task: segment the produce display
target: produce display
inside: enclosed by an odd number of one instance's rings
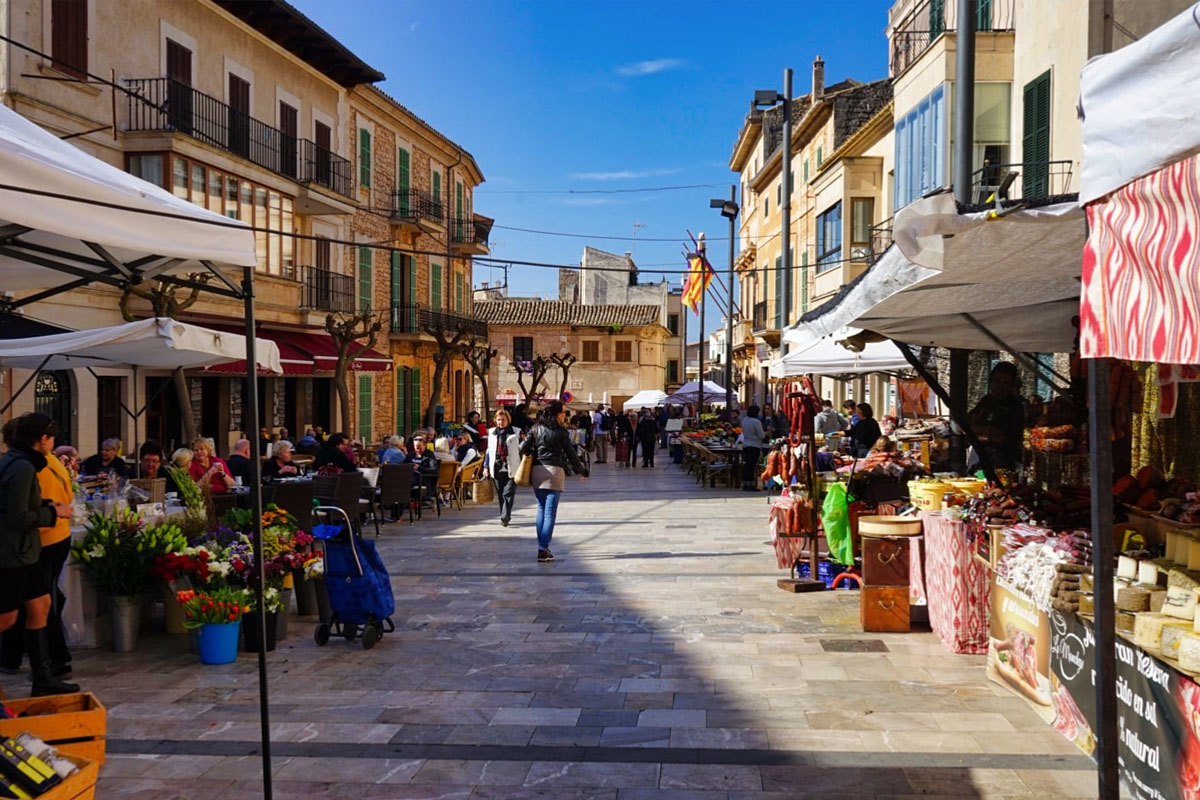
[[[1084,595],[1082,583],[1082,578],[1087,567],[1077,564],[1061,563],[1056,566],[1057,574],[1051,585],[1051,606],[1058,611],[1066,613],[1072,613],[1080,610],[1081,604],[1081,599]]]
[[[1079,433],[1075,425],[1061,425],[1050,427],[1034,427],[1029,432],[1029,445],[1031,449],[1048,452],[1069,453],[1076,451]]]
[[[1152,466],[1146,466],[1139,470],[1136,475],[1124,475],[1113,482],[1113,497],[1131,507],[1186,525],[1200,525],[1200,498],[1197,498],[1196,485],[1187,479],[1177,477],[1169,480],[1160,470]]]
[[[1065,486],[1052,490],[1043,490],[1033,485],[1020,485],[1009,487],[989,487],[966,503],[965,518],[986,524],[1012,525],[1018,523],[1028,523],[1057,529],[1086,528],[1090,526],[1090,489],[1085,486]]]

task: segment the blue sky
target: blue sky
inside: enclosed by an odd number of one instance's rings
[[[388,78],[381,87],[473,154],[487,180],[477,191],[474,209],[496,219],[491,251],[496,257],[576,265],[585,244],[620,253],[632,250],[646,281],[659,268],[682,269],[681,245],[688,229],[716,238],[727,235],[727,222],[707,205],[711,197],[725,197],[736,176],[727,169],[733,143],[755,88],[782,88],[782,70],[795,69],[795,95],[809,91],[812,59],[819,53],[825,61],[827,85],[849,77],[866,81],[887,76],[886,0],[692,1],[566,0],[293,0],[294,4]],[[554,296],[558,281],[554,270],[514,266],[509,275],[511,293]],[[674,191],[602,194],[594,191],[715,183],[713,187]],[[725,241],[712,242],[710,258],[718,270],[727,264]],[[475,281],[500,280],[503,272],[476,265]],[[573,238],[525,233],[500,226],[589,235]]]

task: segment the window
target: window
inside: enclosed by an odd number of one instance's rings
[[[408,398],[410,410],[410,432],[415,430],[422,425],[422,413],[420,405],[421,401],[421,370],[418,368],[410,368],[411,388]]]
[[[1023,87],[1023,156],[1024,168],[1022,197],[1029,198],[1049,195],[1050,121],[1050,105],[1051,95],[1050,72],[1048,71]]]
[[[776,186],[776,199],[777,205],[782,205],[782,181]]]
[[[873,198],[853,198],[852,203],[851,240],[850,258],[855,259],[869,258],[871,254],[871,227],[873,223]]]
[[[817,239],[817,269],[818,275],[837,266],[841,259],[842,235],[842,203],[839,202],[825,212],[818,216],[816,229]]]
[[[60,71],[82,78],[86,77],[88,63],[88,3],[83,0],[52,0],[51,9],[51,54],[54,60],[54,67]]]
[[[364,128],[359,128],[359,183],[361,188],[369,188],[371,184],[371,132]]]
[[[403,292],[403,280],[404,274],[402,258],[404,257],[399,252],[390,251],[390,304],[394,309],[402,304]]]
[[[671,336],[679,336],[679,314],[673,313],[669,313],[667,316],[667,328]]]
[[[803,181],[807,184],[809,180],[809,160],[806,158],[803,163]]]
[[[458,242],[463,240],[465,223],[464,218],[464,196],[463,185],[460,181],[455,183],[455,238]]]
[[[945,0],[930,0],[928,8],[929,14],[928,27],[931,41],[946,30]]]
[[[442,265],[438,264],[431,264],[430,301],[431,308],[439,311],[443,309]]]
[[[763,198],[763,210],[764,214],[763,215],[765,219],[769,214],[769,196]]]
[[[228,73],[228,146],[231,151],[245,158],[250,158],[250,138],[251,119],[250,114],[251,102],[250,98],[251,84],[239,75]]]
[[[633,362],[632,349],[633,342],[628,340],[618,340],[614,342],[614,362],[623,363]]]
[[[898,117],[895,128],[895,209],[898,210],[931,191],[944,185],[947,144],[945,116],[945,86],[939,86],[905,115]]]
[[[358,304],[360,312],[366,312],[373,309],[373,277],[372,248],[360,246],[358,250],[358,286],[359,300]]]
[[[459,272],[455,272],[455,307],[456,313],[462,314],[464,309],[464,292],[465,276]]]
[[[993,30],[992,0],[976,0],[976,31],[981,32],[989,32]]]
[[[395,430],[396,434],[403,436],[407,428],[409,418],[409,369],[405,367],[397,367],[396,372],[395,411],[396,417]]]
[[[672,359],[667,362],[667,383],[679,383],[679,364],[678,360]]]
[[[513,361],[518,362],[527,362],[533,360],[533,338],[524,336],[513,336]]]
[[[789,196],[794,193],[796,184],[795,179],[794,170],[789,170],[788,177],[789,175]]]
[[[280,100],[279,105],[279,127],[282,135],[279,143],[280,151],[280,171],[285,175],[292,177],[296,176],[297,160],[298,109]]]
[[[596,362],[600,361],[599,350],[599,340],[586,340],[582,342],[582,361],[589,362]]]
[[[406,192],[410,189],[411,181],[411,155],[410,151],[400,146],[397,151],[397,164],[396,187],[397,191]]]
[[[372,412],[373,408],[372,389],[372,377],[368,375],[360,375],[358,379],[358,437],[365,443],[372,441]]]
[[[816,158],[817,168],[819,169],[823,162],[823,147],[819,144],[817,148]]]
[[[221,173],[203,164],[172,155],[169,189],[177,197],[234,219],[239,219],[255,227],[283,230],[284,234],[268,234],[264,231],[255,231],[259,271],[289,277],[294,276],[294,238],[286,234],[294,232],[294,202],[292,198],[248,181]],[[128,156],[128,172],[163,186],[164,154],[137,154]],[[222,177],[224,182],[224,195],[218,189]]]
[[[441,204],[441,182],[442,176],[440,171],[435,170],[432,174],[432,197],[434,204]]]

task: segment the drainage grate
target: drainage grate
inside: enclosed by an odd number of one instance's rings
[[[851,639],[847,640],[819,640],[824,652],[858,653],[863,652],[890,652],[882,640],[860,639]]]

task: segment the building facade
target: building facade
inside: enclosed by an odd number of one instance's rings
[[[516,367],[540,357],[571,354],[578,360],[569,368],[565,385],[560,368],[552,367],[532,390],[534,395],[547,400],[558,396],[562,390],[570,393],[574,402],[588,405],[611,404],[619,408],[624,401],[643,389],[658,389],[665,385],[666,346],[669,336],[667,328],[660,322],[661,308],[655,305],[583,305],[562,301],[538,300],[501,300],[476,303],[475,313],[487,323],[492,346],[499,352],[493,362],[489,383],[499,402],[514,403],[524,400]]]

